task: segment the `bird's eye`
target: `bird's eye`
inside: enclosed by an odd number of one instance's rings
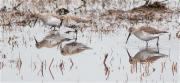
[[[129,62],[132,62],[134,60],[130,59]]]
[[[61,49],[61,53],[64,53],[63,49],[62,51]]]
[[[36,46],[38,48],[42,47],[41,46],[41,45],[37,43]]]

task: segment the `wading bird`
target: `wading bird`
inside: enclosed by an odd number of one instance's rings
[[[131,35],[132,34],[133,34],[138,38],[144,41],[146,41],[146,45],[148,48],[148,41],[152,40],[157,38],[157,47],[159,44],[158,45],[159,40],[159,36],[163,34],[163,33],[167,33],[167,31],[161,31],[151,27],[147,26],[143,26],[137,29],[133,27],[130,27],[129,30],[129,34],[127,38],[126,43],[127,45],[128,40]]]
[[[54,31],[56,27],[60,27],[59,28],[62,26],[63,20],[64,19],[61,19],[59,15],[54,14],[50,13],[40,13],[36,11],[34,15],[35,17],[40,19],[44,24],[51,26],[51,28],[54,28]],[[36,19],[35,24],[37,20],[38,19]]]

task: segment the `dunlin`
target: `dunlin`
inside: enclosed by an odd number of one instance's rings
[[[55,27],[59,27],[60,28],[62,24],[63,20],[64,19],[59,18],[61,17],[55,14],[47,13],[42,13],[37,12],[35,13],[35,17],[36,17],[43,21],[44,24],[51,26],[52,29],[53,27],[55,31]]]
[[[60,28],[63,22],[63,25],[69,27],[70,29],[69,25],[71,25],[71,23],[77,24],[80,23],[87,23],[91,22],[91,19],[89,17],[75,16],[63,15],[59,15],[52,13],[40,13],[36,11],[35,13],[35,17],[36,17],[43,21],[43,23],[47,25],[52,26],[51,29],[53,26],[55,30],[55,27],[59,27]]]
[[[143,26],[137,29],[133,27],[129,28],[129,33],[128,37],[126,41],[126,45],[131,34],[133,34],[138,38],[144,41],[146,41],[146,46],[148,46],[148,41],[152,40],[157,38],[157,47],[159,44],[158,45],[159,40],[159,36],[163,34],[163,33],[167,33],[167,31],[161,31],[151,27],[147,26]]]
[[[128,50],[127,51],[129,58],[129,62],[130,64],[134,64],[139,62],[140,63],[153,62],[161,58],[169,56],[168,55],[157,52],[160,50],[153,48],[145,48],[141,50],[137,53],[136,53],[134,57],[130,56],[130,54]]]
[[[81,43],[73,42],[66,44],[62,47],[62,45],[61,43],[60,50],[62,55],[66,56],[76,54],[82,52],[86,50],[91,49],[92,48],[88,47],[85,45]]]

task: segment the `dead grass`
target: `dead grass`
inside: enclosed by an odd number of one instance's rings
[[[180,31],[177,31],[176,36],[178,38],[180,38]]]
[[[146,5],[146,4],[136,8],[134,8],[131,10],[129,11],[132,12],[143,12],[141,13],[146,12],[165,12],[169,10],[166,6],[166,4],[159,2],[153,2],[155,3],[151,4]]]

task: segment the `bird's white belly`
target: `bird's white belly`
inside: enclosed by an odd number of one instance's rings
[[[54,17],[50,17],[46,22],[47,25],[56,26],[60,25],[61,20]]]
[[[140,39],[144,41],[148,41],[156,38],[161,34],[151,34],[144,32],[138,32],[134,33],[135,36]]]

